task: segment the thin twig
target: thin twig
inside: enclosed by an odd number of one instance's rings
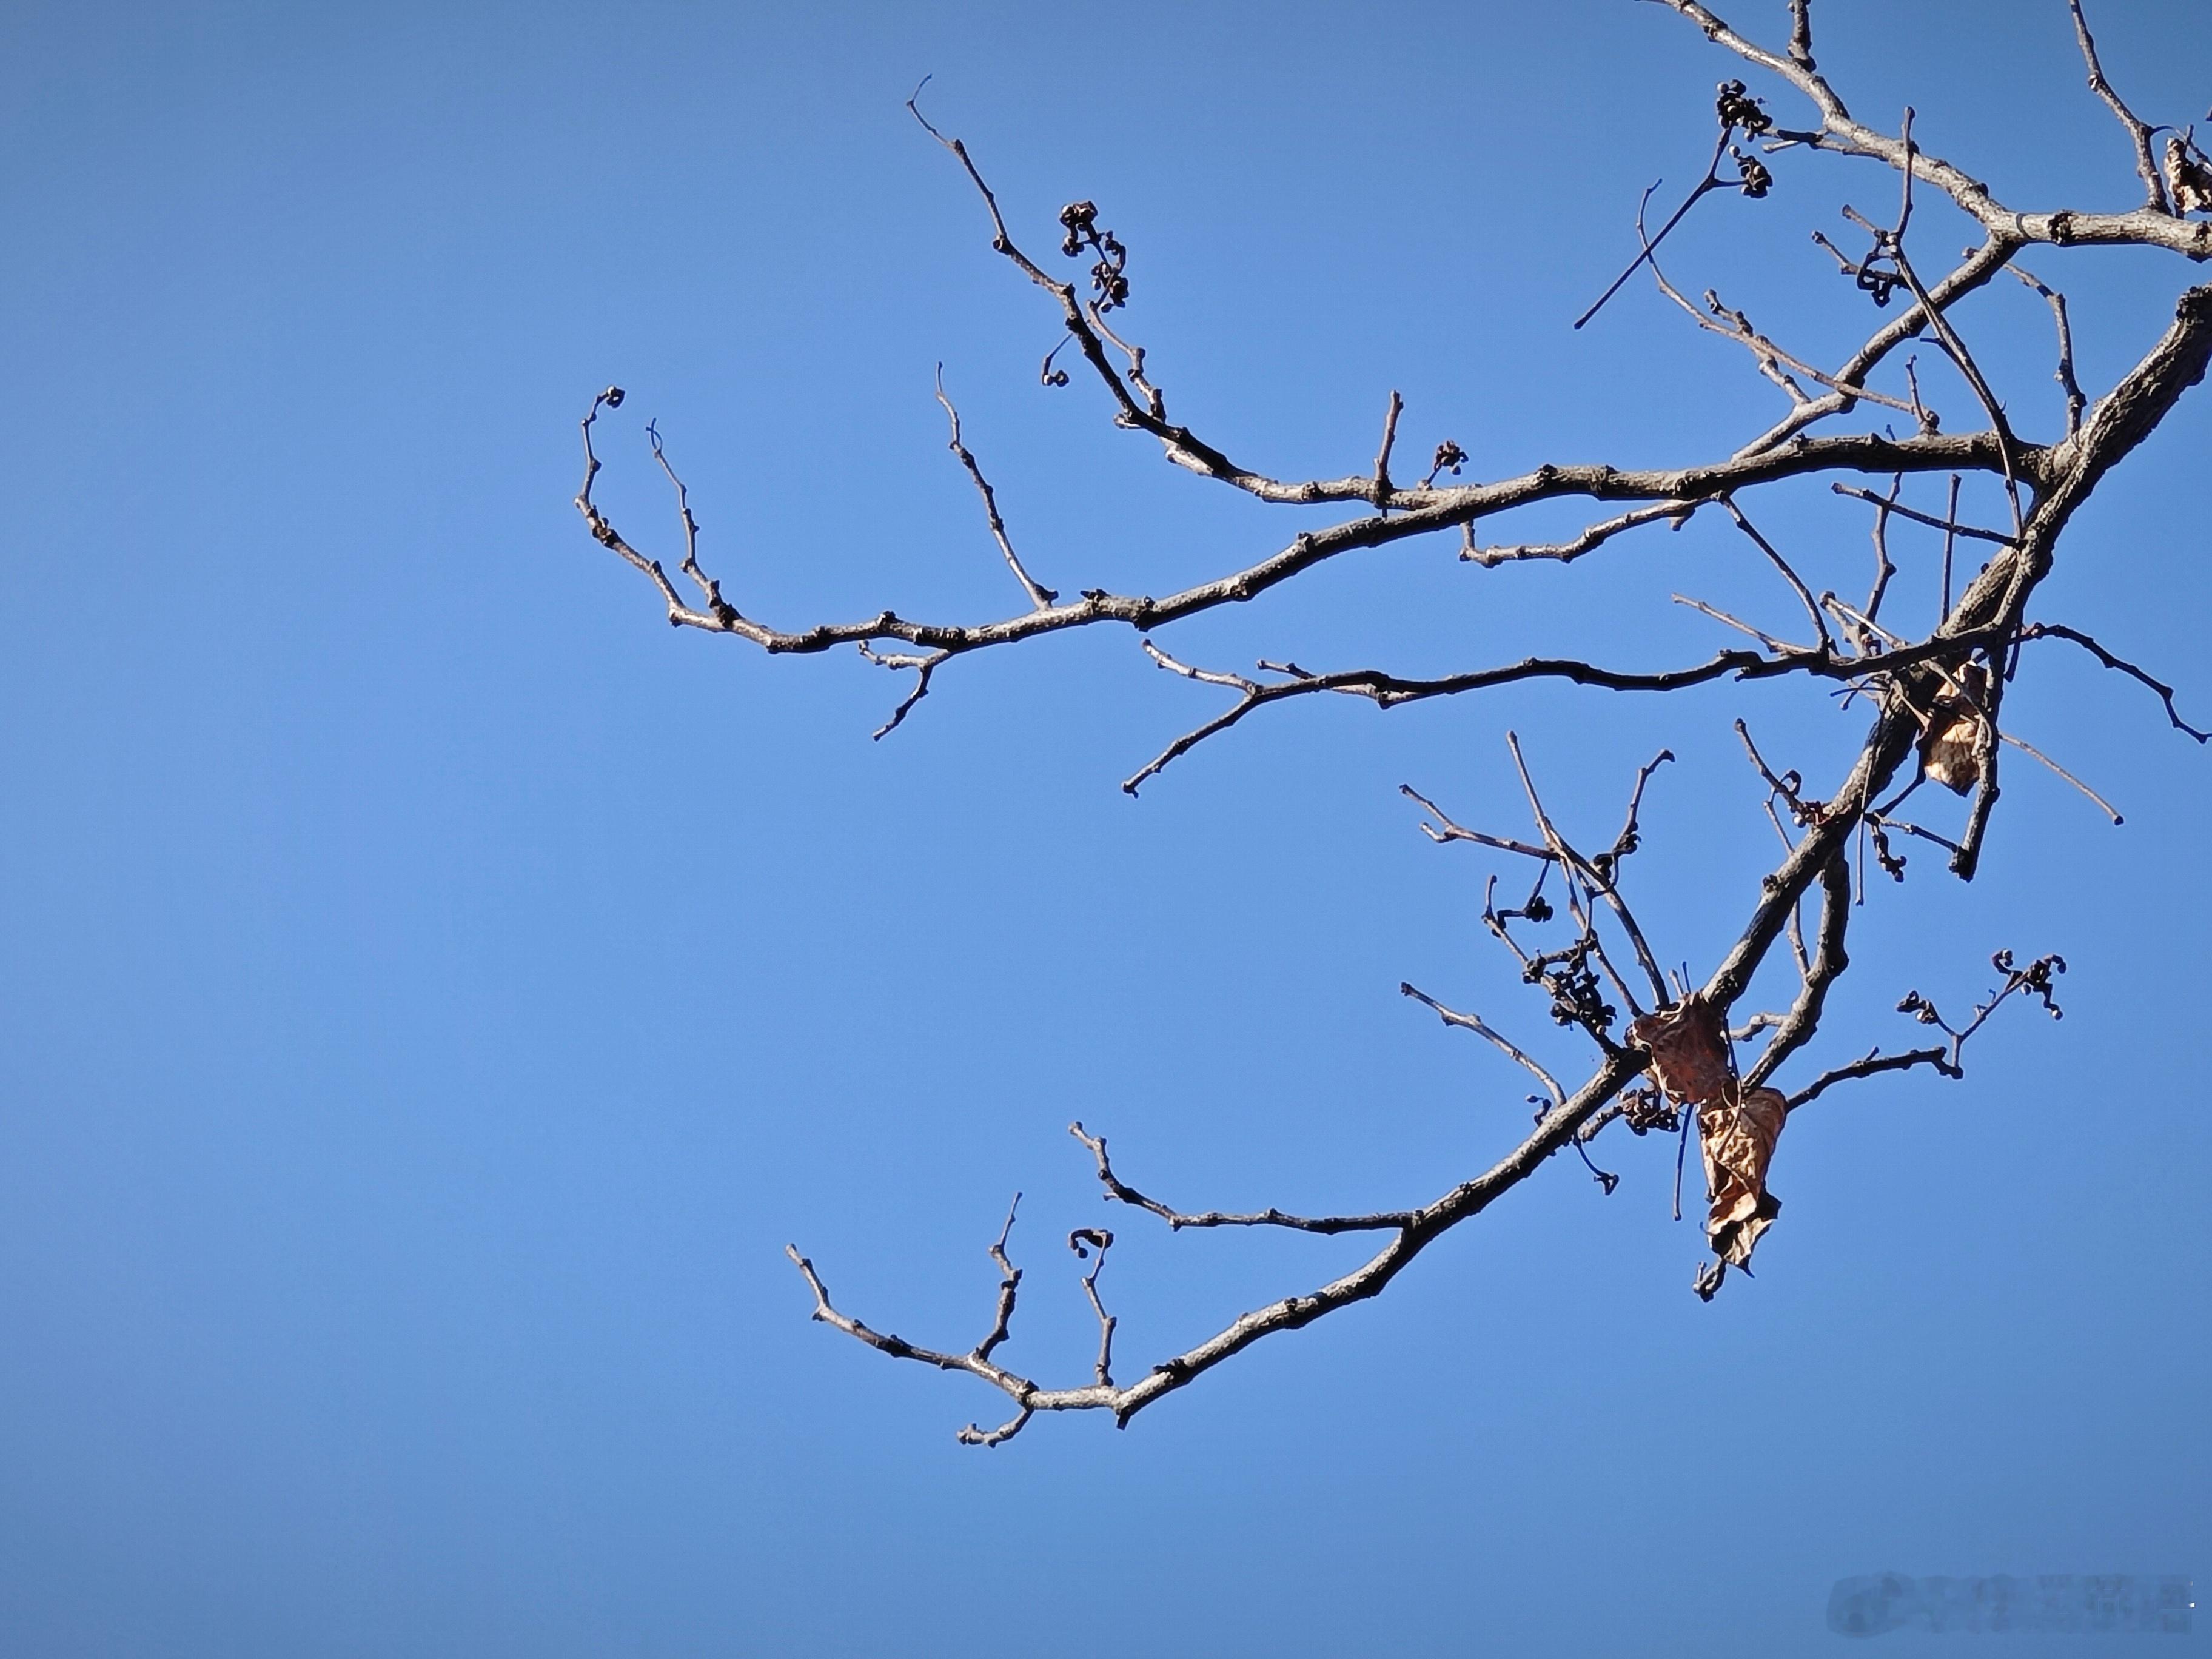
[[[2124,816],[2093,788],[2063,766],[2029,743],[2009,732],[1999,732],[2000,740],[2021,750],[2073,787],[2106,814],[2114,826],[2124,823]]]
[[[1875,505],[1884,514],[1892,514],[1961,537],[2008,546],[2016,539],[2012,534],[1957,522],[1954,516],[1927,514],[1887,496],[1879,495],[1862,487],[1837,481],[1829,486],[1833,493]]]
[[[1099,1386],[1112,1389],[1111,1363],[1113,1338],[1118,1321],[1105,1310],[1097,1290],[1097,1280],[1114,1241],[1114,1233],[1105,1229],[1076,1229],[1068,1235],[1068,1246],[1079,1260],[1092,1260],[1091,1268],[1080,1279],[1100,1327],[1100,1343],[1094,1367],[1095,1380]]]
[[[1394,389],[1390,395],[1381,442],[1375,463],[1373,502],[1379,510],[1387,508],[1394,494],[1389,471],[1390,459],[1396,438],[1398,422],[1403,406],[1400,393]]]
[[[2172,726],[2203,744],[2212,739],[2212,734],[2198,729],[2182,720],[2175,706],[2175,690],[2134,664],[2112,653],[2089,635],[2061,623],[2029,623],[2018,635],[2023,641],[2048,637],[2069,641],[2092,653],[2106,667],[2130,676],[2159,695]]]
[[[1958,1074],[1948,1060],[1946,1048],[1934,1048],[1881,1056],[1876,1048],[1859,1060],[1823,1073],[1806,1088],[1787,1097],[1786,1109],[1792,1113],[1837,1085],[1894,1071],[1904,1070],[1929,1064],[1948,1077]]]
[[[1955,538],[1965,531],[1957,522],[1957,504],[1962,481],[1960,476],[1954,473],[1950,477],[1944,526],[1945,535],[1942,560],[1939,617],[1948,617],[1952,609],[1953,574]]]
[[[1778,639],[1702,600],[1677,593],[1671,596],[1672,602],[1693,609],[1758,641],[1778,658],[1791,653],[1813,654]]]
[[[1569,563],[1602,545],[1625,531],[1664,520],[1678,532],[1707,501],[1662,501],[1592,525],[1565,543],[1531,544],[1479,547],[1473,540],[1471,521],[1466,527],[1466,541],[1459,558],[1487,568],[1520,561],[1545,560]]]
[[[989,529],[1005,560],[1037,611],[1047,610],[1056,602],[1058,592],[1038,584],[1027,572],[1011,542],[997,505],[995,494],[972,453],[963,442],[961,418],[944,387],[943,364],[938,364],[935,382],[936,398],[947,414],[949,427],[948,446],[969,474],[983,504]]]
[[[1732,130],[1723,128],[1705,176],[1656,234],[1644,242],[1642,251],[1583,313],[1574,321],[1572,327],[1578,331],[1592,319],[1642,265],[1653,257],[1656,249],[1697,203],[1712,191],[1723,185],[1717,170],[1726,150]]]
[[[1581,875],[1595,896],[1603,899],[1628,939],[1654,991],[1656,1002],[1662,1006],[1668,999],[1665,981],[1639,926],[1613,881],[1571,848],[1560,835],[1542,806],[1515,733],[1507,732],[1507,744],[1540,833],[1567,869]],[[1629,999],[1632,1011],[1640,1012],[1632,997]]]
[[[1002,1273],[994,1321],[991,1330],[972,1352],[978,1361],[988,1361],[995,1349],[1009,1338],[1022,1272],[1012,1263],[1005,1250],[1022,1196],[1018,1190],[1012,1201],[1000,1233],[988,1252]]]
[[[1080,1121],[1070,1124],[1069,1133],[1091,1152],[1096,1161],[1097,1176],[1110,1199],[1157,1215],[1174,1230],[1265,1226],[1327,1235],[1352,1231],[1381,1231],[1409,1226],[1416,1218],[1412,1212],[1395,1212],[1309,1218],[1287,1213],[1274,1208],[1252,1212],[1181,1212],[1122,1182],[1114,1172],[1108,1156],[1105,1136],[1088,1134]]]
[[[2079,0],[2068,0],[2080,48],[2087,66],[2088,88],[2107,105],[2128,134],[2136,153],[2137,171],[2144,186],[2147,208],[2161,214],[2171,211],[2149,143],[2154,129],[2139,119],[2112,87],[2105,75]]]
[[[1414,999],[1436,1012],[1445,1024],[1468,1030],[1481,1036],[1532,1073],[1544,1087],[1553,1106],[1564,1105],[1566,1095],[1552,1074],[1528,1054],[1474,1015],[1451,1010],[1408,982],[1401,982],[1401,994]]]
[[[1861,491],[1861,496],[1872,501],[1876,508],[1871,534],[1876,571],[1863,613],[1871,620],[1877,618],[1888,585],[1898,571],[1890,556],[1887,540],[1888,521],[1902,487],[1902,475],[1894,476],[1887,496],[1874,496],[1871,492]],[[1856,643],[1862,654],[1866,654],[1872,647],[1869,639],[1862,635]]]
[[[1833,641],[1828,632],[1819,605],[1815,602],[1811,591],[1771,543],[1757,530],[1730,496],[1723,498],[1722,504],[1739,529],[1747,536],[1784,576],[1800,599],[1816,630],[1822,650],[1833,651]]]
[[[2057,341],[2057,364],[2053,376],[2062,388],[2066,405],[2066,433],[2069,439],[2078,433],[2087,400],[2076,379],[2069,313],[2065,296],[2016,264],[2010,269],[2021,283],[2045,300],[2053,313]]]

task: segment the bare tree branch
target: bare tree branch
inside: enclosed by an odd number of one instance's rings
[[[1805,582],[1736,506],[1733,497],[1724,497],[1722,503],[1735,524],[1780,572],[1796,593],[1814,624],[1822,653],[1832,654],[1835,648],[1819,607]]]
[[[1833,493],[1874,504],[1886,514],[1891,514],[1964,538],[2006,545],[2014,539],[2012,534],[1957,522],[1953,518],[1924,513],[1895,500],[1881,496],[1861,487],[1838,482],[1830,486]]]
[[[2012,272],[2026,286],[2046,301],[2053,314],[2057,346],[2057,365],[2053,374],[2063,390],[2066,407],[2066,433],[2069,438],[2079,431],[2082,412],[2087,401],[2076,379],[2069,318],[2065,296],[2021,267],[2014,265]]]
[[[1178,1212],[1123,1183],[1114,1173],[1108,1156],[1105,1137],[1089,1134],[1079,1121],[1071,1124],[1068,1133],[1091,1152],[1097,1162],[1098,1178],[1112,1200],[1150,1212],[1168,1223],[1171,1229],[1267,1226],[1322,1234],[1401,1228],[1413,1224],[1416,1212],[1403,1212],[1312,1218],[1288,1214],[1275,1209],[1243,1213],[1214,1211],[1190,1213]]]
[[[1789,1097],[1787,1106],[1792,1113],[1837,1085],[1927,1064],[1948,1075],[1957,1075],[1948,1064],[1947,1048],[1931,1048],[1883,1056],[1875,1050],[1859,1060],[1825,1073],[1808,1085]]]
[[[1445,1024],[1474,1031],[1531,1073],[1543,1086],[1553,1107],[1564,1105],[1566,1095],[1552,1074],[1525,1052],[1484,1023],[1479,1017],[1449,1009],[1407,982],[1401,982],[1401,994],[1419,1001],[1437,1012]]]
[[[948,446],[968,472],[983,504],[989,529],[1007,565],[1039,611],[1048,609],[1058,599],[1057,592],[1042,587],[1030,576],[1011,543],[997,505],[996,495],[972,453],[963,442],[960,416],[944,388],[942,363],[936,371],[935,390],[937,400],[946,412],[949,426]]]
[[[2155,129],[2141,121],[2113,89],[2106,77],[2080,0],[2068,0],[2079,46],[2087,70],[2087,83],[2091,90],[2106,103],[2128,135],[2136,153],[2138,174],[2144,185],[2146,208],[2162,213],[2171,211],[2149,142]]]
[[[2021,629],[2020,637],[2024,641],[2049,637],[2064,640],[2076,644],[2094,654],[2105,666],[2134,678],[2159,695],[2172,726],[2203,744],[2212,739],[2212,735],[2182,720],[2174,704],[2175,690],[2132,663],[2112,654],[2089,635],[2062,624],[2037,623]]]
[[[1895,136],[1857,122],[1814,58],[1809,0],[1790,0],[1788,48],[1778,53],[1740,36],[1697,0],[1659,0],[1729,51],[1808,100],[1815,125],[1784,128],[1741,82],[1723,82],[1716,109],[1721,132],[1705,174],[1656,235],[1635,222],[1641,251],[1598,305],[1647,263],[1663,294],[1704,330],[1735,340],[1791,401],[1785,416],[1724,457],[1668,468],[1547,464],[1514,478],[1458,483],[1467,454],[1446,441],[1421,482],[1401,486],[1390,473],[1404,399],[1392,392],[1373,464],[1333,478],[1285,479],[1250,470],[1176,422],[1127,322],[1128,252],[1086,200],[1060,209],[1063,256],[1092,260],[1087,291],[1029,257],[969,150],[908,104],[921,127],[957,160],[989,216],[993,248],[1051,300],[1063,334],[1040,371],[1047,386],[1066,386],[1079,357],[1107,395],[1114,423],[1158,440],[1168,461],[1271,506],[1339,507],[1346,517],[1299,531],[1258,560],[1162,598],[1089,589],[1066,602],[1029,575],[939,379],[951,447],[979,494],[994,539],[1030,603],[1021,614],[975,623],[920,623],[893,614],[784,630],[745,615],[699,564],[699,527],[655,426],[645,433],[675,495],[689,598],[661,563],[628,542],[594,501],[596,421],[625,402],[618,387],[598,394],[580,423],[586,466],[575,503],[592,538],[649,580],[672,624],[736,636],[774,654],[812,654],[846,646],[914,681],[878,735],[896,728],[955,657],[1102,623],[1132,627],[1159,668],[1231,696],[1227,708],[1174,740],[1123,786],[1131,793],[1180,756],[1267,706],[1320,694],[1361,696],[1380,708],[1538,681],[1660,695],[1723,682],[1823,682],[1867,723],[1855,757],[1816,796],[1796,769],[1776,772],[1737,720],[1782,848],[1758,882],[1735,939],[1692,985],[1689,962],[1660,951],[1620,890],[1623,864],[1644,844],[1644,791],[1667,750],[1638,772],[1621,830],[1604,850],[1582,851],[1546,807],[1516,737],[1508,743],[1535,829],[1532,839],[1464,827],[1407,786],[1430,839],[1519,859],[1533,880],[1520,906],[1500,908],[1495,872],[1484,885],[1482,918],[1559,1026],[1585,1034],[1596,1048],[1577,1086],[1537,1052],[1402,981],[1401,993],[1488,1042],[1537,1080],[1538,1121],[1502,1158],[1416,1206],[1346,1214],[1176,1210],[1121,1180],[1099,1136],[1073,1124],[1109,1200],[1150,1212],[1171,1228],[1384,1234],[1366,1262],[1312,1289],[1249,1309],[1126,1385],[1112,1380],[1115,1324],[1098,1290],[1111,1232],[1081,1227],[1068,1235],[1100,1336],[1088,1383],[1052,1389],[1001,1366],[1023,1276],[1008,1253],[1014,1207],[988,1252],[1000,1276],[992,1326],[974,1350],[925,1349],[839,1311],[810,1261],[791,1249],[822,1321],[884,1354],[969,1375],[1006,1395],[1014,1410],[998,1427],[963,1430],[965,1443],[1001,1444],[1042,1412],[1104,1410],[1120,1423],[1254,1344],[1380,1293],[1421,1251],[1571,1149],[1609,1193],[1620,1178],[1591,1161],[1587,1144],[1612,1122],[1677,1134],[1677,1192],[1692,1111],[1714,1110],[1705,1150],[1764,1111],[1772,1122],[1840,1085],[1922,1067],[1959,1077],[1965,1046],[2008,1000],[2033,995],[2055,1017],[2059,957],[1990,959],[2004,981],[1957,1027],[1915,991],[1899,1009],[1945,1035],[1945,1043],[1835,1065],[1785,1096],[1768,1085],[1820,1033],[1866,885],[1867,852],[1893,881],[1907,878],[1899,836],[1943,848],[1956,876],[1972,878],[1998,807],[2000,746],[2020,747],[2105,806],[2090,787],[2000,726],[2004,694],[2031,641],[2064,639],[2156,693],[2172,726],[2204,744],[2211,735],[2182,720],[2172,688],[2070,626],[2025,620],[2074,514],[2212,365],[2212,285],[2185,291],[2162,337],[2100,398],[2079,385],[2067,300],[2012,261],[2027,246],[2132,246],[2212,259],[2212,226],[2170,211],[2144,126],[2106,82],[2078,0],[2068,0],[2092,84],[2130,134],[2147,203],[2124,214],[2017,210],[1915,140],[1910,109]],[[1680,599],[1751,639],[1685,667],[1644,669],[1547,656],[1424,678],[1363,667],[1323,673],[1263,659],[1249,675],[1197,666],[1155,641],[1170,624],[1255,599],[1331,561],[1424,536],[1457,533],[1469,563],[1572,562],[1649,524],[1684,522],[1717,504],[1777,568],[1812,622],[1812,642],[1791,645],[1698,599]],[[1693,305],[1659,267],[1656,251],[1697,201],[1727,188],[1756,198],[1775,183],[1761,154],[1871,160],[1896,174],[1899,205],[1888,227],[1845,210],[1871,244],[1856,260],[1821,237],[1860,301],[1910,297],[1831,374],[1782,349],[1711,289]],[[2007,267],[2051,307],[2066,434],[2048,447],[2021,441],[1954,313]],[[1875,575],[1863,608],[1813,586],[1753,524],[1742,503],[1754,489],[1811,477],[1874,509]],[[1967,383],[1987,429],[1948,434],[1924,404],[1914,359],[1902,363],[1905,396],[1868,383],[1911,342],[1934,340]],[[1937,190],[1981,226],[1981,244],[1926,281],[1906,252],[1917,187]],[[1942,532],[1941,606],[1932,626],[1907,622],[1888,535],[1901,522]],[[1517,509],[1569,500],[1590,502],[1590,521],[1561,541],[1479,544],[1475,527]],[[2014,519],[2008,531],[1961,521],[1960,482],[1968,473],[2002,481]],[[1784,939],[1799,978],[1786,1011],[1735,1014]],[[1911,416],[1911,435],[1811,430],[1864,403]],[[1712,1037],[1709,1083],[1690,1093],[1674,1071],[1684,1030]],[[1948,475],[1949,499],[1941,515],[1904,500],[1909,479]],[[1989,562],[1954,595],[1952,556],[1960,538],[1988,546]],[[1733,1018],[1741,1042],[1766,1041],[1740,1074],[1725,1041]],[[1801,912],[1817,889],[1820,915],[1809,943]],[[1955,824],[1944,789],[1972,795]],[[1915,818],[1897,810],[1927,781]]]

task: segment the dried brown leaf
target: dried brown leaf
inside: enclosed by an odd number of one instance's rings
[[[1785,1097],[1773,1088],[1759,1088],[1743,1092],[1740,1100],[1718,1099],[1699,1109],[1698,1126],[1710,1198],[1706,1231],[1715,1256],[1734,1267],[1746,1267],[1758,1240],[1778,1213],[1780,1203],[1765,1187],[1766,1173],[1788,1113]]]
[[[2212,210],[2212,172],[2180,137],[2169,137],[2165,150],[2165,178],[2178,213]]]
[[[1978,773],[1978,751],[1981,720],[1971,713],[1939,717],[1923,738],[1921,749],[1923,768],[1929,778],[1959,794],[1966,794],[1972,788]]]
[[[1694,992],[1680,1003],[1640,1017],[1627,1030],[1628,1041],[1651,1052],[1654,1073],[1667,1097],[1679,1105],[1692,1106],[1734,1097],[1735,1073],[1723,1033],[1721,1013]]]
[[[1979,772],[1978,752],[1984,721],[1982,702],[1987,685],[1987,673],[1978,664],[1969,665],[1961,674],[1960,688],[1936,698],[1919,744],[1923,769],[1929,778],[1960,795],[1966,794],[1975,786]]]

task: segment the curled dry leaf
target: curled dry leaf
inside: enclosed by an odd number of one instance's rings
[[[1778,1091],[1763,1087],[1743,1091],[1739,1103],[1723,1098],[1701,1107],[1698,1115],[1699,1139],[1711,1198],[1706,1230],[1711,1246],[1720,1261],[1739,1267],[1747,1266],[1758,1240],[1778,1213],[1780,1203],[1765,1188],[1765,1175],[1787,1115],[1786,1099]]]
[[[1765,1175],[1787,1113],[1786,1098],[1771,1087],[1742,1091],[1732,1065],[1720,1012],[1694,993],[1678,1004],[1642,1017],[1628,1028],[1629,1039],[1652,1053],[1654,1073],[1668,1098],[1681,1108],[1695,1108],[1709,1194],[1706,1233],[1717,1261],[1709,1278],[1700,1277],[1700,1294],[1709,1296],[1726,1266],[1746,1267],[1759,1238],[1778,1214],[1780,1204],[1765,1188]]]
[[[1974,787],[1979,774],[1978,751],[1983,725],[1982,700],[1987,688],[1987,673],[1979,665],[1971,665],[1960,673],[1960,689],[1937,697],[1919,744],[1924,775],[1958,794],[1966,794]]]
[[[2191,147],[2179,137],[2169,137],[2165,150],[2165,177],[2178,213],[2212,210],[2212,171],[2198,155],[2191,154]]]
[[[1972,713],[1939,714],[1922,738],[1921,751],[1925,775],[1957,794],[1964,795],[1972,790],[1978,773],[1977,754],[1981,720]]]
[[[1734,1098],[1735,1076],[1718,1011],[1694,992],[1679,1003],[1643,1016],[1628,1026],[1628,1041],[1651,1052],[1654,1073],[1667,1097],[1678,1105],[1691,1106]]]

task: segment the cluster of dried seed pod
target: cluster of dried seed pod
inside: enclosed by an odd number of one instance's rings
[[[1077,257],[1088,247],[1100,255],[1091,273],[1096,302],[1101,313],[1127,305],[1130,289],[1125,272],[1127,249],[1109,230],[1101,230],[1097,224],[1097,204],[1086,200],[1067,204],[1058,216],[1065,232],[1060,251],[1068,258]]]
[[[1773,120],[1763,109],[1763,100],[1749,94],[1743,81],[1732,79],[1719,82],[1715,111],[1723,129],[1740,129],[1749,137],[1758,137],[1773,129]]]

